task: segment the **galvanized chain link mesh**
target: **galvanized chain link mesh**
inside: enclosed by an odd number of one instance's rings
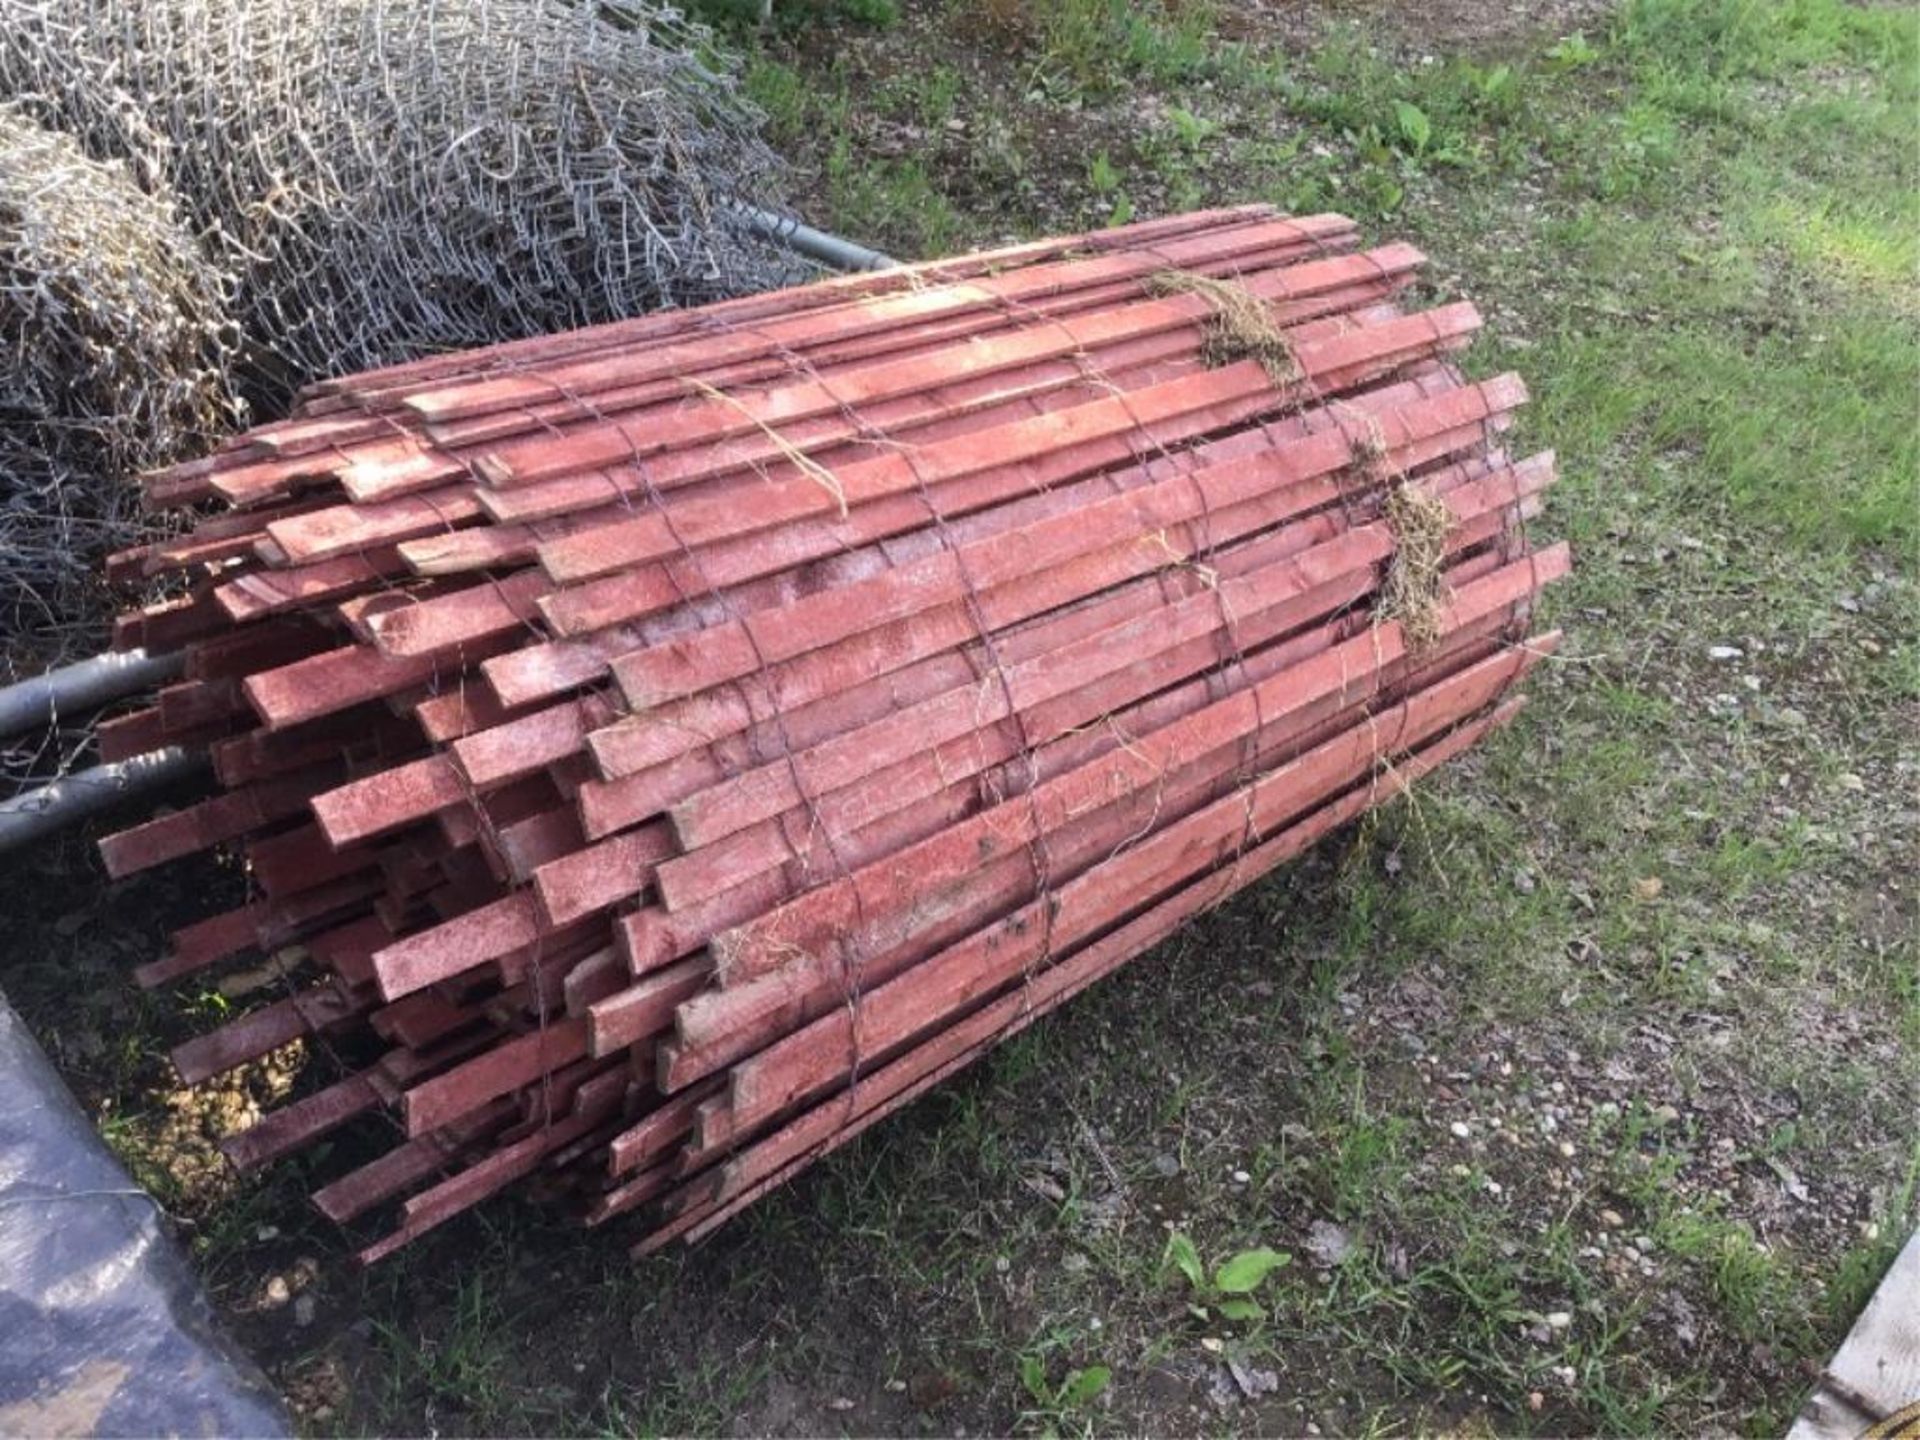
[[[8,679],[95,641],[108,604],[98,569],[101,555],[141,534],[129,474],[200,449],[240,418],[227,386],[235,338],[227,316],[231,281],[203,253],[165,198],[145,193],[121,164],[94,161],[70,138],[45,129],[16,107],[0,105],[0,635],[0,678]]]
[[[94,155],[126,157],[150,186],[171,186],[211,255],[238,274],[236,317],[256,351],[248,390],[275,398],[303,379],[361,369],[439,349],[472,346],[775,286],[799,278],[792,258],[750,230],[730,201],[778,206],[781,167],[758,135],[758,120],[702,28],[641,0],[0,0],[0,90],[81,139]]]
[[[114,606],[98,576],[104,555],[154,532],[156,521],[136,514],[134,474],[197,452],[244,417],[269,419],[307,379],[786,285],[813,271],[751,227],[739,204],[780,211],[783,172],[708,32],[649,0],[0,0],[0,610],[0,684],[92,651]],[[0,742],[0,794],[63,771],[87,740],[84,726]]]

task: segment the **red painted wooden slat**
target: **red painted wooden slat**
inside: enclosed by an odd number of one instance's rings
[[[443,1168],[452,1158],[490,1132],[498,1129],[507,1121],[511,1108],[506,1102],[496,1102],[479,1113],[466,1118],[438,1134],[411,1140],[313,1193],[313,1204],[331,1220],[344,1224],[391,1199]]]
[[[1154,786],[1168,770],[1324,694],[1336,693],[1352,679],[1398,657],[1406,648],[1398,623],[1389,622],[1286,673],[1234,694],[1160,732],[1140,738],[1094,764],[1051,779],[1026,798],[994,808],[879,867],[808,893],[755,924],[715,939],[722,967],[732,973],[756,973],[807,960],[822,964],[808,947],[873,917],[912,904],[914,893],[967,875],[989,858],[1010,852],[1037,835],[1035,827],[1062,823],[1074,814],[1131,790]],[[1555,547],[1458,592],[1447,605],[1448,624],[1457,626],[1510,603],[1566,571],[1564,547]]]
[[[230,618],[239,622],[255,621],[264,616],[305,609],[323,601],[336,600],[380,584],[383,580],[406,573],[395,547],[378,546],[361,553],[346,555],[284,570],[253,570],[220,584],[214,591],[215,599]]]
[[[372,961],[381,995],[390,1000],[497,959],[535,941],[541,931],[532,895],[517,892],[414,936],[399,940],[375,953]]]
[[[355,1075],[273,1110],[245,1129],[224,1137],[218,1142],[221,1153],[243,1174],[295,1152],[380,1104],[378,1090],[362,1076]]]
[[[472,792],[451,756],[435,753],[399,767],[382,770],[315,796],[311,805],[322,830],[334,846],[346,846],[426,818],[438,811],[464,802]]]
[[[1159,893],[1199,872],[1231,863],[1244,837],[1269,828],[1268,814],[1300,813],[1302,797],[1331,796],[1371,769],[1377,758],[1428,738],[1422,726],[1441,728],[1492,702],[1531,660],[1531,651],[1511,649],[1406,703],[1399,711],[1362,725],[1208,808],[1151,836],[1115,860],[1053,889],[1047,898],[1021,909],[976,938],[859,997],[848,1010],[836,1010],[730,1071],[725,1134],[700,1136],[703,1149],[737,1135],[844,1070],[857,1045],[878,1057],[955,1007],[966,1007],[1024,973],[1025,967],[1097,930],[1143,895]]]
[[[175,1069],[184,1084],[195,1084],[261,1056],[293,1040],[351,1017],[366,1007],[331,984],[322,984],[289,996],[243,1016],[210,1033],[176,1047],[170,1055]]]
[[[703,370],[699,377],[706,384],[727,389],[791,377],[797,367],[819,374],[886,355],[903,356],[968,336],[992,334],[1031,325],[1046,317],[1089,311],[1138,298],[1143,291],[1137,278],[1089,284],[1011,306],[998,306],[849,338],[828,333],[812,344],[787,349],[785,353],[736,361]],[[426,422],[425,432],[442,446],[471,446],[581,420],[597,420],[668,400],[684,400],[688,393],[685,374],[568,397],[555,393],[466,419]],[[1292,240],[1276,244],[1263,227],[1240,227],[1200,238],[1200,243],[1175,242],[1158,248],[1165,266],[1209,276],[1249,276],[1345,245],[1347,236],[1330,245]],[[1381,282],[1391,271],[1391,261],[1370,277]]]
[[[484,350],[437,354],[349,376],[315,381],[302,391],[303,405],[318,397],[404,395],[444,377],[480,374],[494,368],[517,370],[539,359],[613,348],[725,324],[747,322],[796,309],[853,303],[863,297],[958,280],[1012,266],[1040,263],[1073,252],[1099,253],[1164,242],[1177,235],[1266,222],[1277,214],[1271,206],[1255,203],[1168,216],[1078,235],[1054,237],[878,271],[835,276],[805,284],[713,303],[693,310],[665,310],[590,329],[509,341]],[[1293,218],[1322,237],[1350,233],[1353,223],[1335,214]]]
[[[188,648],[186,679],[99,732],[103,755],[211,742],[220,794],[108,841],[113,870],[234,843],[261,898],[184,930],[137,978],[163,985],[263,948],[308,987],[181,1047],[188,1075],[211,1074],[320,1026],[391,1048],[228,1142],[236,1163],[260,1166],[386,1108],[408,1134],[392,1149],[316,1192],[323,1211],[345,1220],[397,1202],[399,1225],[360,1253],[376,1260],[517,1180],[541,1173],[592,1222],[643,1209],[652,1245],[699,1234],[1238,885],[1398,788],[1509,714],[1536,592],[1566,561],[1525,541],[1551,457],[1511,465],[1495,444],[1525,392],[1512,377],[1470,386],[1448,362],[1479,322],[1468,306],[1404,313],[1396,301],[1420,257],[1405,246],[1358,254],[1355,227],[1334,216],[1292,223],[1258,206],[1133,225],[406,364],[310,388],[290,416],[148,481],[151,501],[228,501],[179,535],[115,558],[116,576],[184,575],[189,589],[117,622],[116,643]],[[1452,508],[1441,637],[1416,648],[1367,610],[1398,544],[1379,507],[1409,473]],[[1216,367],[1214,299],[1154,283],[1168,268],[1235,279],[1284,330],[1307,383],[1280,384],[1249,359]],[[848,1089],[850,1013],[861,1025],[860,1086]]]
[[[109,874],[116,879],[244,835],[250,831],[302,811],[313,791],[337,774],[337,767],[329,766],[233,790],[102,839],[99,849]]]
[[[1211,907],[1366,807],[1358,798],[1337,804],[1255,850],[1240,869],[1194,883],[1061,965],[1045,971],[1031,986],[975,1016],[863,1080],[860,1106],[831,1105],[819,1107],[736,1158],[706,1184],[707,1200],[683,1207],[680,1216],[642,1241],[641,1254],[683,1233],[708,1230],[792,1175],[807,1162],[846,1142],[978,1056],[983,1047],[1012,1036],[1079,991],[1162,940],[1189,917]],[[1513,702],[1400,766],[1383,779],[1381,790],[1399,789],[1479,738],[1485,730],[1510,718],[1519,702]]]
[[[654,865],[674,852],[672,836],[665,826],[657,824],[627,831],[545,864],[533,874],[533,889],[547,923],[558,927],[631,899],[650,883]]]
[[[476,382],[463,393],[414,396],[407,404],[432,419],[450,419],[508,405],[544,402],[558,394],[581,393],[636,383],[770,351],[801,348],[823,333],[837,339],[921,324],[955,312],[1017,306],[1070,285],[1142,277],[1171,263],[1149,251],[1119,254],[1052,266],[1031,266],[941,286],[906,290],[823,313],[803,312],[789,318],[734,330],[721,329],[692,341],[625,350],[615,355],[544,368],[538,376]],[[1347,234],[1348,224],[1331,218],[1320,223],[1278,220],[1265,227],[1279,241],[1291,231],[1309,244],[1320,238]]]
[[[423,1135],[474,1111],[486,1103],[585,1054],[585,1022],[577,1020],[565,1020],[510,1040],[408,1091],[403,1098],[402,1111],[408,1136]]]

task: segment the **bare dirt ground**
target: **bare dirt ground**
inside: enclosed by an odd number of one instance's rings
[[[1375,42],[1427,53],[1470,51],[1482,54],[1498,53],[1540,40],[1603,27],[1618,7],[1614,0],[1438,0],[1412,7],[1389,0],[1329,0],[1329,4],[1298,0],[1265,0],[1245,6],[1236,21],[1222,22],[1226,33],[1233,38],[1255,35],[1273,38],[1298,54],[1324,41],[1329,31],[1342,26],[1357,28]]]

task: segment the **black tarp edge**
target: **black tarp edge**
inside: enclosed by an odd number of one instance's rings
[[[0,1436],[284,1436],[291,1433],[286,1414],[264,1376],[221,1332],[203,1293],[151,1197],[133,1182],[104,1144],[19,1017],[0,992]]]

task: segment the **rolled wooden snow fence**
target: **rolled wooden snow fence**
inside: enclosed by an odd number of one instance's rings
[[[209,746],[219,794],[103,842],[115,875],[219,846],[244,854],[253,898],[182,930],[138,978],[157,987],[267,952],[283,993],[175,1052],[181,1077],[196,1083],[305,1037],[330,1059],[312,1088],[225,1142],[235,1164],[259,1167],[347,1126],[394,1142],[314,1195],[337,1221],[382,1224],[361,1254],[375,1260],[513,1182],[543,1171],[592,1224],[637,1210],[641,1250],[710,1232],[730,1215],[1176,929],[1460,752],[1515,713],[1514,685],[1557,638],[1529,633],[1535,598],[1569,558],[1525,538],[1553,459],[1510,459],[1497,440],[1526,393],[1514,375],[1469,382],[1449,361],[1480,327],[1471,305],[1410,306],[1422,256],[1402,243],[1362,250],[1350,221],[1247,206],[1137,224],[417,362],[314,386],[293,416],[149,480],[150,503],[216,507],[184,536],[115,558],[118,575],[185,577],[184,598],[122,618],[120,644],[186,648],[186,678],[100,735],[108,760],[167,745]]]

